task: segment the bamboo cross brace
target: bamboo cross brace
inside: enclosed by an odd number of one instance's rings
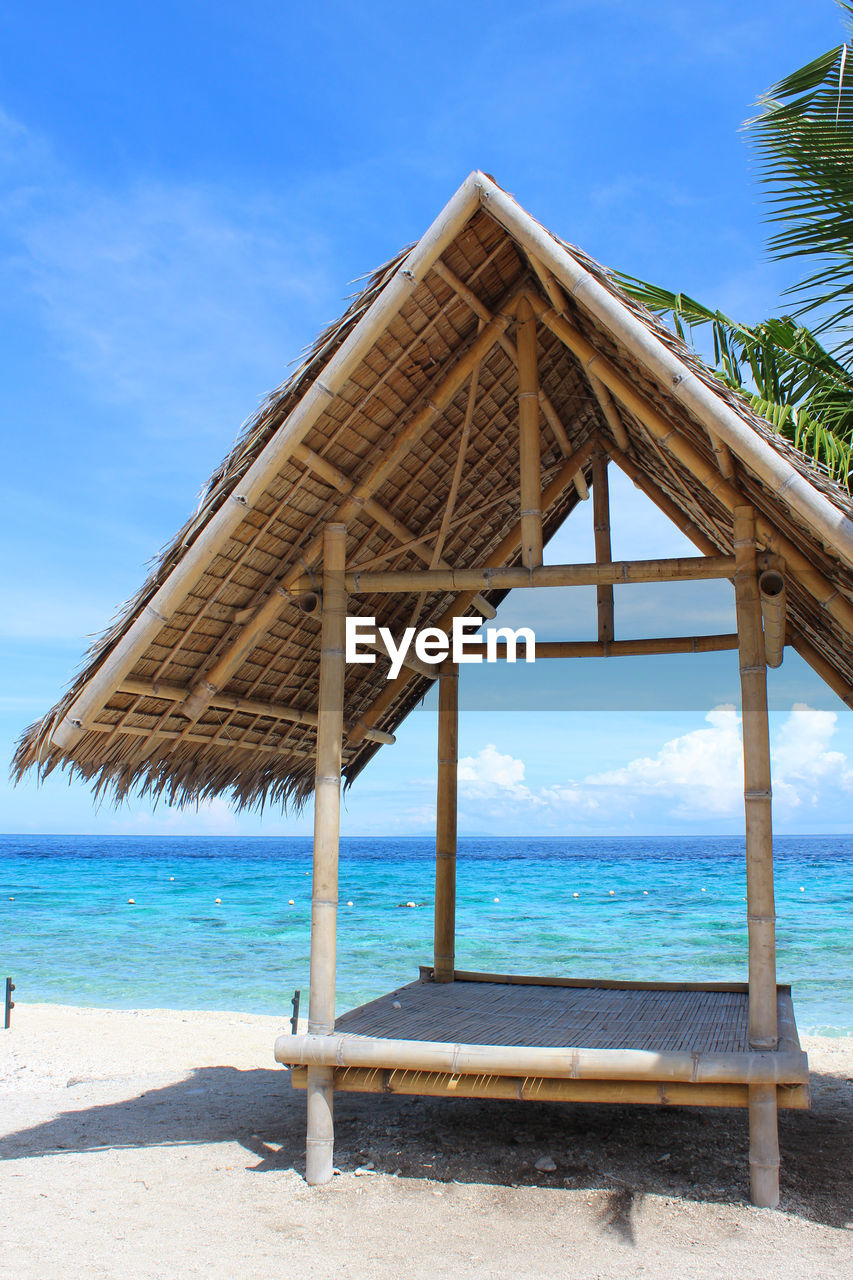
[[[597,375],[608,388],[643,425],[653,437],[681,462],[731,514],[743,501],[742,496],[654,406],[563,316],[543,305],[541,299],[531,298],[531,304],[540,314],[540,318],[586,366],[595,364]],[[784,558],[789,568],[809,593],[848,633],[853,634],[853,606],[812,563],[805,554],[767,519],[756,514],[756,532],[761,543]]]
[[[502,311],[494,317],[468,346],[452,368],[442,376],[399,434],[395,442],[370,469],[345,500],[335,516],[336,521],[344,524],[358,515],[366,499],[371,498],[434,419],[444,412],[466,380],[474,366],[481,361],[508,326],[520,295],[517,290],[511,292]],[[185,712],[190,720],[196,719],[208,704],[212,695],[222,689],[258,641],[279,616],[282,602],[292,591],[294,582],[318,559],[322,546],[322,533],[318,533],[302,553],[298,562],[288,572],[209,670],[194,686],[184,705]]]
[[[456,569],[380,571],[374,573],[348,572],[346,577],[347,591],[353,594],[393,594],[425,590],[439,592],[473,592],[483,589],[507,590],[521,588],[632,584],[668,581],[705,580],[732,577],[734,570],[734,557],[727,555],[678,557],[645,560],[541,565],[530,568],[523,566],[497,567],[490,564]]]
[[[440,258],[433,265],[433,269],[469,306],[482,321],[491,320],[491,312],[481,300]],[[573,447],[563,424],[550,398],[540,385],[538,392],[540,408],[564,456],[570,456]],[[499,338],[499,344],[512,361],[518,367],[518,351],[516,346],[506,333]],[[590,496],[582,472],[577,476],[576,485],[580,497],[585,500]]]
[[[355,746],[363,739],[365,729],[375,726],[384,713],[396,700],[413,677],[412,671],[404,671],[394,680],[388,682],[348,736],[348,741]],[[594,439],[590,439],[565,461],[542,495],[542,508],[545,513],[558,501],[573,482],[574,475],[586,466],[597,444]],[[521,539],[520,524],[516,524],[502,539],[488,558],[488,564],[497,567],[505,564],[518,553]],[[456,598],[435,624],[446,632],[452,624],[454,618],[463,616],[472,603],[475,594],[465,592]]]

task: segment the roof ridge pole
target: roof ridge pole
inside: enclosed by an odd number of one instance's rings
[[[517,308],[518,394],[519,408],[520,500],[521,554],[523,567],[531,570],[540,567],[543,561],[541,461],[539,422],[539,393],[536,322],[533,310],[527,298],[523,296]]]
[[[458,694],[459,674],[458,665],[449,661],[442,664],[439,675],[436,846],[434,949],[433,981],[450,982],[454,981],[457,832],[458,714]]]
[[[335,986],[341,772],[344,698],[346,593],[345,586],[346,525],[337,523],[325,525],[323,543],[323,593],[314,812],[314,832],[310,967],[309,1034],[328,1035],[335,1031]],[[307,1089],[306,1181],[311,1185],[327,1184],[333,1176],[333,1121],[334,1069],[329,1066],[309,1067]]]
[[[778,1043],[771,797],[771,775],[766,666],[759,589],[754,509],[744,504],[734,510],[735,587],[742,699],[749,973],[749,1050],[776,1051]],[[775,1207],[779,1201],[779,1156],[776,1093],[774,1086],[752,1085],[749,1094],[751,1199],[759,1207]]]
[[[609,457],[601,450],[593,457],[593,502],[595,554],[597,564],[612,562],[608,469]],[[598,641],[605,644],[614,640],[614,596],[612,583],[597,586]]]

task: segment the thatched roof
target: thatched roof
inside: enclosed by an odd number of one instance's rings
[[[225,793],[241,804],[304,799],[312,791],[314,728],[276,713],[278,707],[309,717],[317,703],[319,619],[303,612],[281,584],[319,571],[317,536],[355,489],[360,501],[349,505],[348,564],[398,569],[431,564],[443,524],[442,560],[457,567],[518,562],[518,402],[511,319],[502,311],[522,288],[539,300],[538,357],[542,390],[542,484],[549,497],[543,527],[548,538],[574,508],[590,479],[592,453],[599,441],[705,551],[732,552],[732,498],[755,506],[762,544],[785,558],[789,571],[789,639],[843,698],[853,698],[853,511],[848,493],[778,436],[646,310],[626,297],[597,262],[548,233],[488,177],[472,173],[421,241],[376,272],[339,321],[320,336],[300,368],[266,402],[208,483],[203,500],[110,630],[95,644],[68,692],[20,741],[13,770],[69,768],[117,798],[134,791],[179,802]],[[384,660],[346,670],[345,720],[387,734],[394,731],[430,686],[426,676],[410,672],[390,688]],[[413,596],[358,597],[351,610],[374,616],[397,632],[412,620]],[[471,380],[452,379],[485,326],[471,427],[462,433]],[[345,752],[345,777],[351,782],[380,744],[355,732]],[[454,596],[434,593],[421,604],[420,624],[433,623],[454,608]],[[224,653],[232,656],[227,682],[212,697],[206,678]],[[446,515],[463,433],[467,439],[451,514]],[[628,390],[611,397],[602,385],[615,368]],[[574,351],[558,333],[560,322],[576,336]],[[261,610],[265,627],[256,635],[252,620]],[[493,605],[503,594],[484,592]]]

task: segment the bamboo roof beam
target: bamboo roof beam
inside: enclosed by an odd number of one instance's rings
[[[317,728],[317,713],[281,704],[261,701],[218,693],[211,698],[211,707],[252,715],[261,718],[269,718]],[[182,704],[187,695],[187,688],[136,679],[129,679],[122,682],[119,691],[145,698],[155,698]],[[371,730],[369,735],[373,741],[392,746],[395,740],[393,735],[377,730]],[[183,714],[182,709],[177,707],[178,714]]]
[[[520,501],[521,546],[522,564],[532,570],[542,565],[543,547],[541,489],[541,464],[539,424],[538,374],[535,318],[529,303],[522,298],[517,313],[518,363],[519,379],[518,401],[519,411]]]
[[[662,414],[603,356],[587,340],[565,317],[544,306],[540,299],[532,299],[532,305],[540,310],[540,319],[585,363],[595,363],[597,374],[608,388],[643,425],[653,437],[680,461],[731,514],[743,501],[742,496]],[[756,514],[756,531],[761,543],[784,558],[790,570],[819,604],[849,633],[853,634],[853,606],[793,543],[764,517]]]
[[[253,743],[216,735],[207,735],[199,732],[158,729],[153,736],[155,743],[158,739],[181,740],[201,743],[207,745],[224,746],[231,749],[278,754],[291,754],[300,758],[314,759],[314,751],[288,744],[279,746]],[[147,727],[133,726],[125,724],[120,729],[120,735],[144,738],[150,742],[153,730]],[[96,722],[89,726],[87,731],[102,734],[113,734],[117,726]]]
[[[660,655],[691,653],[695,654],[734,650],[739,646],[736,632],[711,635],[631,639],[605,642],[599,641],[537,641],[535,647],[536,659],[552,659]],[[489,650],[487,643],[465,639],[465,654],[485,656],[492,651],[498,660],[506,659],[508,650],[505,642],[500,642]]]
[[[488,321],[491,317],[489,310],[476,295],[440,258],[433,265],[433,269],[469,306],[481,320]],[[569,456],[572,452],[572,445],[564,426],[550,398],[540,385],[538,392],[540,408],[564,456]],[[505,333],[499,340],[499,344],[515,365],[518,366],[518,349],[509,336]],[[579,472],[575,483],[580,497],[584,500],[589,499],[589,491],[582,473]]]
[[[734,557],[727,555],[680,557],[644,560],[545,565],[533,567],[493,567],[489,565],[455,569],[364,572],[348,572],[346,578],[347,591],[353,594],[391,594],[426,590],[440,592],[473,592],[479,589],[500,589],[631,584],[670,581],[706,580],[731,577],[734,572]]]
[[[451,369],[438,381],[406,424],[391,447],[382,454],[335,513],[335,521],[344,524],[357,516],[366,499],[370,498],[396,468],[416,440],[449,405],[472,371],[509,325],[520,295],[515,289],[507,298],[504,309],[495,316],[472,341]],[[282,598],[292,594],[294,582],[300,579],[306,567],[316,563],[321,553],[323,535],[321,531],[314,536],[297,564],[291,568],[209,670],[195,685],[185,704],[188,719],[196,719],[209,704],[211,696],[223,688],[257,642],[276,620],[280,612]]]

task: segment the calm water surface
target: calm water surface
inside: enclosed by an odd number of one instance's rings
[[[311,840],[0,836],[0,976],[13,975],[19,1000],[104,1006],[239,1010],[287,1015],[294,987],[308,993]],[[744,980],[746,976],[746,914],[742,839],[481,839],[461,839],[458,860],[457,967],[587,977]],[[418,965],[431,962],[434,845],[427,839],[345,839],[341,849],[338,973],[339,1011],[416,977]],[[821,1034],[853,1034],[853,837],[779,837],[776,846],[779,980],[793,985],[800,1031]]]

